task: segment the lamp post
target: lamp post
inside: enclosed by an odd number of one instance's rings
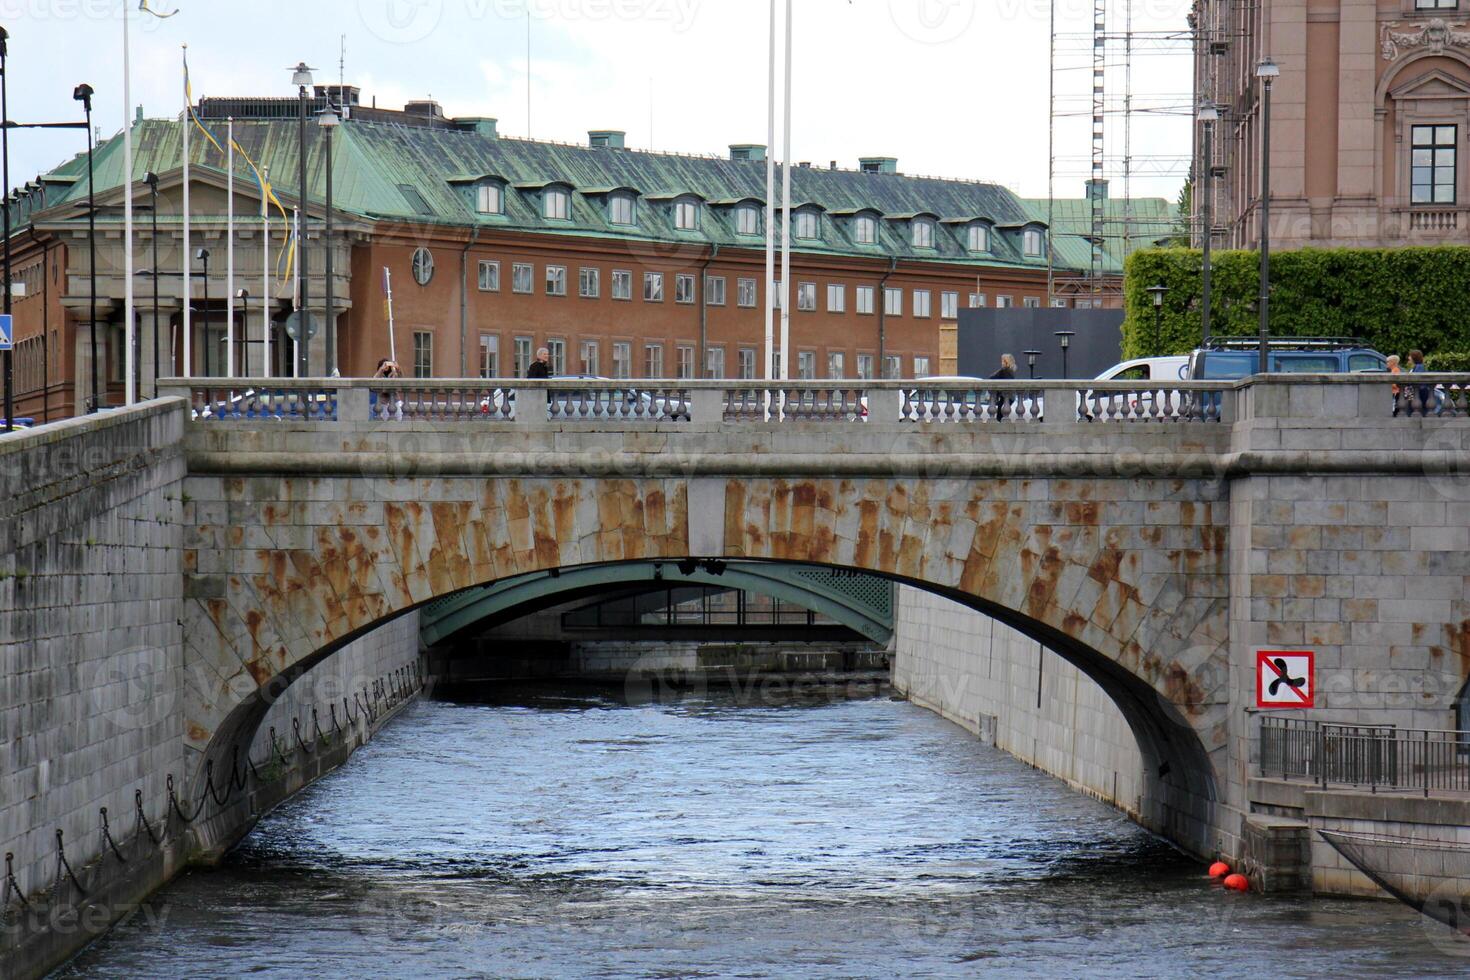
[[[327,108],[318,116],[318,123],[322,130],[324,142],[325,193],[324,228],[323,240],[325,252],[324,259],[325,294],[325,360],[324,373],[330,377],[336,374],[336,354],[334,288],[334,260],[332,236],[332,177],[332,137],[335,129],[342,122],[329,98]]]
[[[1026,355],[1030,379],[1034,380],[1036,376],[1036,365],[1038,357],[1043,353],[1039,350],[1029,349],[1022,352]]]
[[[300,239],[297,247],[300,278],[300,318],[298,329],[300,335],[298,377],[309,377],[309,344],[310,340],[308,291],[309,287],[307,239],[309,226],[307,178],[307,88],[312,85],[311,69],[302,61],[292,71],[292,84],[298,86],[298,182],[298,196],[301,213]]]
[[[150,193],[151,227],[151,275],[153,291],[153,363],[154,367],[153,388],[153,397],[158,398],[158,380],[160,367],[159,294],[158,235],[158,175],[150,171],[144,175],[144,183],[148,186]]]
[[[1213,139],[1213,128],[1219,117],[1218,107],[1206,100],[1199,106],[1197,117],[1203,128],[1204,190],[1201,205],[1202,229],[1202,274],[1201,323],[1203,344],[1208,345],[1211,335],[1211,273],[1212,221]]]
[[[249,293],[247,288],[240,288],[235,292],[235,297],[241,304],[241,329],[240,350],[238,362],[240,366],[240,377],[250,377],[250,372],[248,361],[248,305]]]
[[[8,31],[0,26],[0,167],[3,171],[3,194],[0,198],[0,208],[3,212],[3,275],[0,279],[0,284],[3,288],[3,311],[8,317],[12,312],[12,271],[8,142],[9,122],[6,92],[6,72],[5,67],[8,44]],[[13,431],[14,406],[13,401],[13,351],[8,349],[3,352],[4,412],[4,431],[9,432]],[[49,381],[49,377],[44,379],[43,392]]]
[[[202,263],[203,285],[203,297],[200,311],[201,331],[204,350],[203,361],[203,372],[205,377],[211,377],[210,351],[211,343],[209,332],[208,316],[209,296],[209,251],[204,248],[199,248],[194,256]]]
[[[1156,356],[1160,353],[1159,348],[1161,336],[1161,319],[1163,299],[1169,288],[1161,284],[1157,284],[1146,289],[1151,298],[1154,314],[1154,335],[1150,353],[1151,356]]]
[[[85,82],[74,87],[73,98],[83,104],[88,142],[87,167],[88,193],[88,244],[90,293],[89,316],[90,371],[91,395],[89,400],[88,413],[96,412],[100,404],[98,380],[96,321],[97,306],[94,173],[94,137],[91,120],[93,88]]]
[[[1268,56],[1260,61],[1256,68],[1256,76],[1263,85],[1262,104],[1261,162],[1260,245],[1259,346],[1259,372],[1265,374],[1268,370],[1269,304],[1270,281],[1269,276],[1269,233],[1271,89],[1273,80],[1281,75],[1279,66]]]
[[[1054,335],[1059,339],[1062,358],[1062,380],[1068,379],[1068,373],[1067,360],[1071,337],[1075,335],[1075,331],[1065,330],[1060,331],[1056,331]]]

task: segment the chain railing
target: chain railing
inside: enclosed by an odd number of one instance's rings
[[[1339,785],[1391,790],[1463,792],[1470,791],[1470,731],[1405,729],[1389,725],[1349,725],[1273,716],[1262,717],[1259,741],[1259,768],[1263,777],[1309,780],[1321,786]]]

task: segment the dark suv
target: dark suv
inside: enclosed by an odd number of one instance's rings
[[[1278,338],[1268,341],[1268,373],[1343,373],[1382,372],[1387,369],[1385,356],[1367,346],[1358,338],[1305,337],[1301,338]],[[1235,380],[1259,373],[1259,342],[1253,339],[1233,338],[1214,342],[1191,353],[1188,374],[1190,380]]]

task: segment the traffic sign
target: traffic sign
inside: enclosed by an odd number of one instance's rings
[[[0,314],[0,351],[6,351],[13,350],[13,334],[12,330],[13,320],[13,315],[9,314]]]
[[[1257,707],[1274,709],[1291,708],[1310,708],[1315,705],[1314,651],[1292,651],[1258,650],[1256,667],[1257,679]]]
[[[294,341],[299,339],[300,323],[303,315],[301,311],[295,311],[288,315],[285,324],[285,330],[289,338]],[[306,318],[307,328],[306,335],[309,340],[317,335],[320,323],[320,318],[312,314]]]

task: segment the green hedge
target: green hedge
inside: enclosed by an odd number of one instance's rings
[[[1429,354],[1470,351],[1470,246],[1437,246],[1387,249],[1303,249],[1272,254],[1271,333],[1276,336],[1356,336],[1387,355],[1418,348]],[[1125,320],[1123,329],[1125,358],[1188,353],[1200,340],[1201,252],[1194,249],[1168,248],[1135,252],[1126,263],[1124,284]],[[1212,253],[1212,334],[1219,336],[1254,336],[1257,331],[1256,297],[1259,291],[1259,257],[1255,251],[1225,251]],[[1167,286],[1156,342],[1154,308],[1147,287],[1157,284]],[[1470,369],[1468,361],[1456,361],[1456,369]]]
[[[1425,355],[1426,369],[1433,371],[1460,372],[1470,372],[1470,352],[1464,351],[1439,351]]]

